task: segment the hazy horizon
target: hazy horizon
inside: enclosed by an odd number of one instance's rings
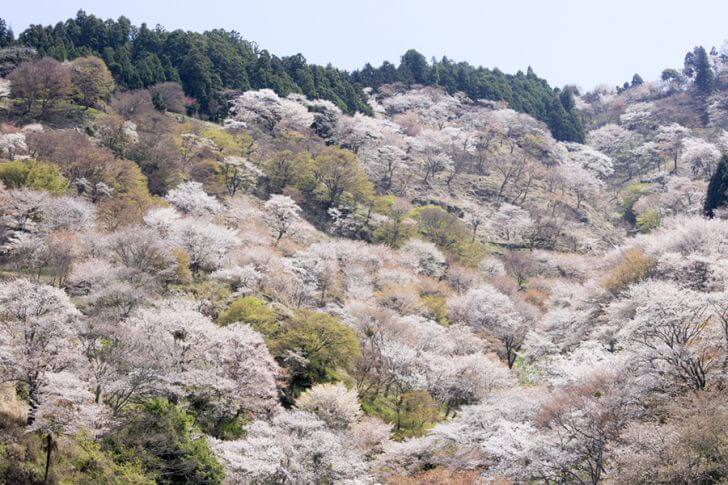
[[[136,25],[146,22],[150,27],[160,24],[169,30],[179,29],[201,31],[218,28],[238,31],[243,37],[280,56],[302,53],[310,63],[333,65],[348,70],[361,68],[367,61],[376,66],[387,60],[396,64],[407,49],[414,48],[429,58],[443,56],[512,73],[530,66],[553,85],[575,84],[587,90],[598,84],[618,85],[639,73],[645,80],[658,78],[663,68],[681,66],[684,54],[696,45],[719,46],[726,36],[722,20],[728,13],[728,4],[714,5],[704,0],[693,1],[687,10],[677,0],[641,2],[616,1],[589,5],[573,0],[542,2],[515,0],[507,5],[457,0],[446,2],[401,0],[386,2],[379,0],[346,5],[326,0],[245,5],[229,0],[210,0],[206,2],[129,0],[121,4],[102,3],[97,1],[30,0],[5,5],[1,15],[17,34],[32,24],[53,24],[74,16],[79,9],[105,19],[126,16]]]

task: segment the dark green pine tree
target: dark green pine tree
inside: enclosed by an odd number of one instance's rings
[[[695,77],[695,84],[700,91],[705,94],[709,94],[713,91],[714,85],[714,78],[709,59],[705,49],[701,46],[695,48],[694,53]]]
[[[635,87],[644,84],[644,82],[641,76],[637,73],[635,73],[632,78],[631,87]]]
[[[709,183],[704,208],[704,214],[708,217],[714,217],[714,210],[728,204],[728,156],[724,156],[721,160]]]
[[[425,57],[414,49],[410,49],[402,56],[399,70],[401,81],[409,85],[414,84],[429,84],[431,77],[431,70]]]
[[[14,41],[14,35],[12,29],[9,27],[4,19],[0,18],[0,48],[10,46]]]

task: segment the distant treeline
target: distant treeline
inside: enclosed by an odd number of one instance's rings
[[[492,70],[481,67],[475,67],[465,62],[454,63],[444,56],[440,62],[434,59],[429,64],[423,55],[414,50],[409,50],[402,57],[398,67],[386,61],[377,69],[367,63],[362,70],[353,72],[350,77],[353,82],[359,85],[377,88],[382,85],[397,82],[408,84],[438,85],[442,87],[452,94],[459,91],[463,92],[473,99],[505,100],[512,109],[529,114],[547,124],[555,137],[560,140],[583,142],[584,134],[580,119],[574,108],[573,92],[569,88],[562,91],[550,87],[547,81],[538,77],[529,66],[526,74],[520,71],[515,75],[505,74],[496,68]]]
[[[527,74],[506,75],[497,69],[492,70],[463,63],[453,63],[446,58],[430,64],[418,51],[410,50],[402,57],[399,67],[387,62],[377,69],[368,64],[361,70],[351,73],[331,67],[308,64],[302,54],[278,58],[241,37],[237,32],[218,29],[201,33],[178,30],[167,31],[160,26],[150,30],[145,23],[136,28],[126,17],[105,21],[79,10],[76,17],[52,26],[33,25],[19,34],[16,41],[0,19],[0,46],[14,43],[35,48],[41,54],[64,60],[86,55],[95,55],[103,58],[121,87],[135,89],[163,82],[180,82],[188,96],[195,99],[200,113],[215,118],[224,116],[226,109],[225,91],[270,88],[282,96],[292,93],[302,93],[309,97],[330,100],[348,114],[357,111],[372,114],[362,87],[377,87],[389,83],[438,85],[450,92],[462,91],[474,99],[482,98],[506,101],[513,109],[527,113],[547,123],[556,138],[563,140],[583,141],[583,129],[573,106],[572,92],[553,89],[529,68]]]

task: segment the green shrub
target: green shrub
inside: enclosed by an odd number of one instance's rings
[[[403,439],[422,435],[443,416],[440,407],[427,391],[422,390],[403,393],[399,396],[379,396],[362,401],[362,409],[366,414],[379,417],[384,421],[393,425],[394,439]]]
[[[291,399],[315,383],[335,381],[341,378],[340,374],[352,369],[360,354],[359,341],[354,331],[328,314],[310,311],[302,311],[290,321],[277,337],[271,339],[270,347],[274,355],[289,371],[289,385],[287,399]],[[305,359],[290,360],[290,355],[299,355]]]
[[[224,471],[213,455],[204,437],[194,437],[195,431],[192,418],[177,406],[157,397],[125,412],[122,420],[122,424],[105,437],[103,447],[113,455],[117,463],[126,464],[141,463],[141,467],[146,473],[154,475],[158,484],[171,484],[188,483],[211,484],[223,483]]]
[[[650,184],[642,183],[633,183],[624,188],[623,192],[621,193],[620,204],[623,210],[623,216],[627,222],[634,225],[637,223],[636,216],[634,212],[634,204],[644,195],[648,194],[650,191],[652,186]]]
[[[636,225],[640,232],[644,233],[648,233],[658,228],[661,222],[661,218],[660,213],[653,209],[647,209],[637,216]]]
[[[53,164],[34,161],[12,161],[0,163],[0,180],[6,188],[14,188],[27,187],[36,190],[43,190],[55,194],[62,193],[68,186],[66,179],[62,176],[57,166]]]
[[[229,414],[224,411],[214,402],[204,397],[195,396],[190,399],[188,411],[195,419],[195,424],[205,433],[221,440],[232,440],[242,438],[245,434],[245,426],[250,423],[250,417],[243,414]]]
[[[222,324],[228,324],[236,322],[241,322],[249,324],[257,331],[268,337],[274,335],[279,329],[275,312],[264,301],[252,296],[246,296],[236,300],[224,311],[219,315],[219,322]]]

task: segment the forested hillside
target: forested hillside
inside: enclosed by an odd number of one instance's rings
[[[125,19],[104,22],[80,12],[77,18],[52,28],[32,27],[15,38],[0,21],[0,363],[0,483],[218,484],[725,483],[728,473],[728,49],[693,49],[679,68],[667,68],[659,81],[635,79],[617,88],[553,91],[531,72],[513,76],[444,60],[430,63],[411,50],[399,64],[346,73],[260,52],[234,34],[217,31],[202,34],[133,28]]]
[[[356,111],[372,114],[361,89],[399,82],[409,85],[416,84],[444,86],[451,94],[459,90],[474,99],[504,100],[515,110],[527,113],[548,124],[558,140],[583,141],[583,132],[568,92],[558,93],[529,69],[528,74],[506,75],[496,69],[475,68],[465,63],[455,64],[445,58],[429,67],[423,56],[415,51],[407,51],[398,67],[388,63],[376,70],[368,65],[361,71],[351,74],[330,66],[309,65],[301,54],[280,58],[244,39],[237,33],[218,29],[200,34],[178,30],[169,32],[160,26],[150,29],[145,25],[134,27],[127,18],[103,21],[80,10],[76,17],[52,26],[33,25],[18,35],[17,44],[34,48],[41,54],[61,60],[71,60],[83,55],[93,55],[103,58],[120,86],[129,89],[136,89],[164,82],[180,82],[187,95],[198,101],[191,109],[218,119],[225,116],[227,105],[226,90],[244,90],[270,88],[282,97],[292,93],[302,93],[308,97],[329,100],[349,114]],[[0,45],[11,43],[6,33],[6,39]]]

